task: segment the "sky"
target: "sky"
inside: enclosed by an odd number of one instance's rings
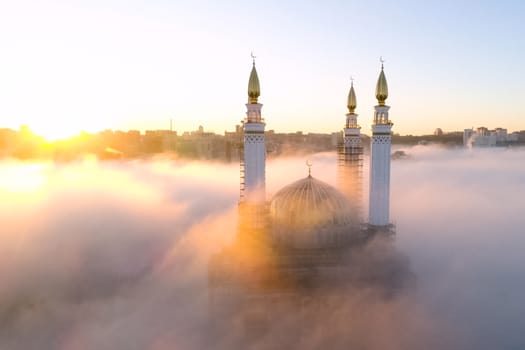
[[[17,350],[48,349],[189,349],[220,348],[217,343],[209,344],[207,321],[208,304],[207,269],[210,256],[231,242],[235,233],[238,192],[238,164],[191,162],[161,158],[121,162],[101,162],[90,156],[83,160],[68,163],[0,161],[0,308],[0,348]],[[381,300],[369,300],[366,295],[350,296],[340,308],[351,307],[360,316],[341,320],[328,319],[332,336],[359,342],[360,348],[419,349],[522,349],[525,342],[524,327],[525,302],[523,298],[525,267],[523,226],[525,205],[524,149],[448,149],[437,146],[404,147],[410,159],[392,161],[391,216],[397,227],[395,248],[407,256],[417,279],[416,292]],[[282,157],[268,161],[267,174],[268,197],[290,182],[306,176],[304,157]],[[336,155],[332,153],[311,155],[313,176],[332,185],[336,183]],[[304,349],[335,348],[322,346],[316,327],[308,330]]]
[[[520,102],[525,91],[524,44],[525,28],[522,24],[525,8],[523,1],[329,1],[167,1],[113,0],[69,1],[5,0],[0,4],[0,127],[18,128],[24,124],[50,139],[74,135],[82,130],[94,132],[106,129],[168,129],[171,118],[175,131],[195,130],[200,124],[207,130],[219,133],[233,129],[244,116],[251,61],[250,52],[254,52],[261,85],[261,101],[268,129],[284,132],[332,132],[340,129],[345,120],[346,102],[351,76],[355,79],[359,119],[363,133],[369,133],[373,113],[375,84],[380,70],[379,56],[383,56],[390,94],[388,100],[394,132],[404,134],[429,134],[437,127],[450,131],[479,126],[507,128],[512,131],[525,129]]]

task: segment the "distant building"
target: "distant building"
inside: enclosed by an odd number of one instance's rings
[[[0,156],[8,156],[12,154],[16,144],[18,136],[17,132],[13,130],[5,128],[1,128],[3,129],[0,129]]]
[[[235,132],[230,132],[226,131],[224,132],[225,150],[225,160],[229,161],[240,160],[242,147],[243,131],[241,125],[235,125]]]
[[[466,147],[495,147],[506,146],[517,143],[519,139],[519,133],[514,132],[508,135],[507,129],[502,128],[498,128],[491,130],[485,127],[479,127],[474,130],[473,128],[464,130],[463,139],[463,145]]]

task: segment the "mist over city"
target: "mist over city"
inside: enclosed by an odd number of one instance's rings
[[[104,349],[117,348],[140,349],[197,349],[209,347],[207,312],[208,308],[207,266],[210,256],[234,238],[236,220],[238,164],[175,161],[160,157],[152,161],[102,162],[90,157],[74,164],[32,163],[4,160],[1,164],[2,183],[0,200],[2,276],[0,287],[0,347],[7,349]],[[379,301],[364,293],[350,297],[343,307],[351,309],[356,316],[348,319],[330,315],[317,315],[332,322],[329,333],[312,331],[303,348],[317,348],[331,339],[331,345],[353,344],[364,348],[417,349],[422,347],[460,349],[518,348],[524,341],[522,332],[525,304],[521,297],[524,241],[521,235],[524,187],[523,149],[452,150],[435,146],[417,146],[403,149],[412,157],[392,162],[392,212],[398,231],[395,244],[403,254],[409,257],[411,268],[417,277],[417,289],[400,297]],[[270,193],[292,180],[308,175],[304,157],[282,157],[268,163],[268,185]],[[335,180],[335,154],[321,153],[310,157],[314,177],[333,184]]]
[[[416,350],[525,349],[525,238],[525,131],[522,108],[525,46],[524,3],[512,0],[493,2],[440,0],[420,2],[402,1],[217,1],[21,0],[0,2],[0,324],[0,350],[198,350],[203,349],[296,350]]]

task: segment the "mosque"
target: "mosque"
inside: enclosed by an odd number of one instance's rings
[[[394,243],[395,229],[389,217],[391,133],[392,123],[389,118],[389,107],[385,103],[388,96],[388,87],[382,62],[376,89],[377,104],[374,113],[370,151],[369,222],[361,219],[363,149],[356,112],[356,95],[352,81],[347,100],[348,111],[343,131],[343,141],[338,145],[337,188],[310,175],[283,187],[267,202],[265,184],[266,149],[265,144],[265,121],[261,113],[260,86],[254,60],[249,80],[247,111],[243,124],[244,145],[240,163],[241,168],[238,229],[233,243],[211,257],[208,268],[209,300],[209,311],[212,322],[222,332],[237,330],[244,338],[256,337],[277,330],[284,333],[283,328],[274,326],[286,315],[294,314],[302,322],[313,312],[332,308],[337,311],[342,300],[354,291],[363,288],[379,290],[386,297],[394,295],[405,288],[414,279],[408,267],[408,260],[395,253]],[[387,243],[381,254],[367,253],[366,247],[378,238]],[[294,333],[299,337],[306,327],[291,327],[285,331],[287,337]]]

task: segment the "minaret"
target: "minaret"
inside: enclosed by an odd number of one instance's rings
[[[266,222],[265,168],[266,154],[264,129],[265,131],[265,123],[261,115],[262,104],[258,103],[258,98],[260,95],[260,86],[255,64],[255,56],[252,55],[253,63],[248,85],[248,99],[246,117],[243,121],[244,147],[243,158],[241,161],[241,183],[240,206],[240,213],[243,217],[244,225],[244,230],[264,229]]]
[[[348,198],[351,208],[352,222],[358,226],[362,220],[361,216],[362,202],[362,161],[363,149],[360,134],[360,127],[357,122],[357,114],[355,113],[356,105],[356,97],[353,85],[353,78],[348,95],[347,102],[347,107],[349,112],[346,116],[346,122],[343,131],[343,143],[338,150],[338,176],[339,188]]]
[[[390,226],[389,212],[390,180],[391,130],[393,123],[389,120],[388,113],[390,107],[384,104],[388,96],[388,90],[386,78],[384,72],[383,60],[381,58],[381,70],[376,87],[376,97],[378,101],[378,105],[374,107],[375,111],[372,127],[372,134],[370,150],[370,174],[369,225],[377,227],[385,227]]]

